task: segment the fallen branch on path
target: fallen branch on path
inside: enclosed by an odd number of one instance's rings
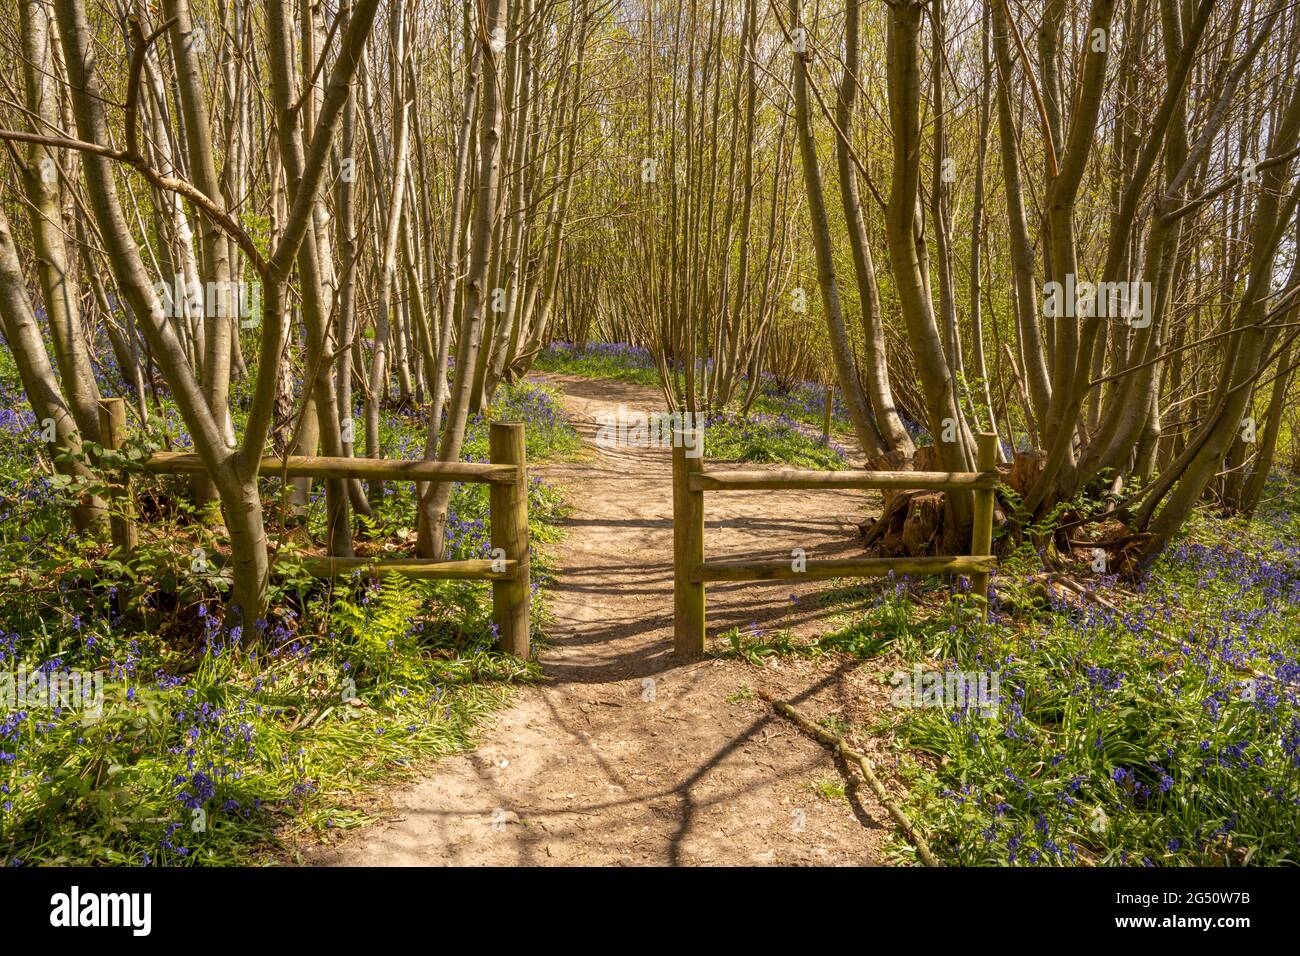
[[[935,867],[945,866],[933,854],[925,839],[898,805],[891,799],[866,756],[848,747],[841,737],[809,720],[790,704],[775,698],[765,692],[760,692],[760,696],[771,705],[776,712],[789,719],[803,730],[836,753],[856,763],[873,792],[916,849],[921,860],[926,866]]]

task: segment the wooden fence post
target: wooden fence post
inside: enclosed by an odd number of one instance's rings
[[[703,583],[690,581],[690,565],[704,563],[704,521],[703,492],[691,490],[689,486],[690,475],[703,471],[704,433],[703,428],[683,426],[674,436],[672,453],[674,518],[673,523],[674,563],[674,653],[682,658],[702,655],[705,648],[705,587]]]
[[[135,509],[129,474],[123,470],[104,475],[109,483],[108,497],[111,509],[110,526],[112,544],[119,558],[125,559],[138,546],[138,531],[135,519]],[[120,450],[125,442],[127,429],[125,400],[121,398],[108,398],[99,401],[99,417],[102,445],[105,449]]]
[[[826,390],[823,429],[823,437],[826,444],[829,445],[831,433],[831,429],[833,414],[833,401],[835,386],[834,384],[828,384]]]
[[[493,580],[493,619],[498,628],[498,649],[524,659],[530,656],[530,577],[527,470],[525,426],[521,423],[491,422],[490,427],[490,461],[495,464],[511,464],[517,467],[517,479],[512,482],[493,482],[490,486],[490,528],[492,548],[504,550],[504,559],[517,561],[517,571],[511,578]]]
[[[974,491],[974,520],[973,524],[971,554],[976,557],[992,554],[992,528],[996,491],[994,487]],[[997,475],[998,438],[995,433],[984,432],[979,434],[977,440],[977,469],[980,473]],[[984,616],[987,618],[989,577],[989,572],[979,572],[971,576],[971,591],[982,604]]]

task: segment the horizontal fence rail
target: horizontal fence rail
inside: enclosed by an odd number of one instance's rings
[[[975,574],[994,570],[997,562],[993,556],[971,556],[954,557],[884,558],[809,560],[805,562],[802,570],[795,570],[789,560],[738,562],[706,562],[691,565],[689,575],[691,582],[784,580],[789,579],[886,576],[890,573],[917,574]]]
[[[274,477],[429,482],[448,481],[488,483],[491,546],[500,559],[440,560],[409,557],[385,558],[317,556],[295,556],[293,564],[315,578],[344,578],[360,572],[378,575],[393,573],[420,579],[488,580],[492,585],[493,615],[500,650],[525,658],[530,655],[530,571],[525,427],[520,423],[491,422],[489,431],[490,463],[305,456],[263,457],[257,470],[260,476]],[[112,528],[114,547],[127,554],[139,543],[129,476],[121,473],[113,483],[116,500]],[[197,453],[159,452],[142,462],[144,470],[157,474],[203,475],[208,470]],[[124,399],[105,399],[99,405],[105,448],[120,449],[125,441],[126,423]],[[273,560],[271,573],[279,573]]]
[[[347,576],[359,570],[375,569],[379,573],[396,573],[412,578],[504,581],[513,579],[519,572],[519,563],[514,560],[495,561],[482,559],[462,560],[443,560],[412,558],[381,559],[334,557],[300,557],[295,562],[312,576],[327,578]]]
[[[989,576],[998,563],[992,553],[992,526],[995,493],[1000,480],[996,467],[997,439],[991,432],[978,435],[977,472],[905,472],[782,470],[705,470],[701,456],[687,454],[688,449],[702,449],[701,435],[673,443],[674,554],[674,651],[681,656],[696,656],[704,652],[706,629],[705,583],[722,581],[763,581],[883,576],[890,574],[965,574],[971,576],[972,592],[981,600],[986,600]],[[798,569],[790,560],[706,561],[704,557],[704,492],[819,489],[910,490],[937,490],[974,494],[974,520],[970,555],[905,558],[869,558],[802,561]]]
[[[512,464],[410,460],[392,460],[338,457],[296,456],[277,457],[265,456],[259,464],[259,475],[330,479],[334,478],[406,481],[443,481],[509,483],[518,481],[518,469]],[[196,453],[163,452],[152,455],[144,464],[146,470],[157,473],[203,474],[207,468]]]
[[[695,472],[689,476],[689,487],[692,492],[713,491],[856,489],[867,490],[975,490],[996,488],[999,480],[996,474],[953,472],[893,472],[847,471],[828,472],[811,470],[731,470],[721,471]]]

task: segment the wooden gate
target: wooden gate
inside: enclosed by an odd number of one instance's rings
[[[681,656],[696,656],[704,652],[706,627],[705,584],[711,581],[744,581],[870,577],[890,574],[970,574],[973,594],[986,603],[989,575],[997,563],[991,552],[995,490],[1000,480],[996,467],[997,435],[983,432],[978,437],[977,472],[918,472],[783,470],[705,470],[702,435],[673,443],[674,551],[674,651]],[[806,561],[804,569],[796,570],[792,561],[706,561],[704,554],[704,492],[776,490],[849,489],[934,490],[974,493],[974,519],[971,555],[910,558],[870,558]],[[687,449],[699,450],[700,456],[688,457]]]
[[[259,475],[270,476],[430,482],[437,481],[489,483],[490,541],[505,556],[498,560],[439,560],[415,558],[379,559],[323,556],[299,558],[303,568],[316,577],[344,577],[360,569],[376,574],[395,573],[418,578],[490,580],[493,592],[493,618],[498,630],[498,648],[525,659],[530,654],[530,566],[525,426],[520,423],[491,422],[490,427],[490,463],[304,456],[264,457],[259,466]],[[112,532],[115,547],[127,554],[139,540],[128,476],[115,476],[115,502]],[[143,463],[147,471],[166,474],[204,474],[207,468],[196,453],[156,453]],[[104,448],[118,449],[125,439],[126,420],[124,399],[102,400],[100,412]]]

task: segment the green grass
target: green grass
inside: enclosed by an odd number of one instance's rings
[[[835,405],[831,442],[822,441],[821,431],[825,388],[808,382],[783,390],[768,381],[747,416],[739,414],[739,398],[728,410],[706,416],[705,456],[718,461],[785,464],[801,468],[836,470],[848,468],[848,451],[834,437],[851,430],[841,402]],[[621,344],[591,343],[581,350],[566,343],[554,343],[539,355],[535,368],[592,378],[609,379],[657,387],[661,379],[651,354],[643,348]]]
[[[1121,610],[1020,610],[986,627],[951,618],[919,627],[931,656],[952,666],[998,673],[1002,700],[995,716],[940,707],[903,711],[895,732],[914,757],[904,764],[913,810],[930,832],[937,852],[960,864],[1238,865],[1291,863],[1300,858],[1300,709],[1296,695],[1299,565],[1291,545],[1204,516],[1181,543],[1162,558],[1140,595],[1129,599],[1102,580],[1098,592]]]
[[[0,417],[0,675],[43,667],[53,673],[94,672],[103,676],[103,708],[96,716],[76,707],[10,709],[0,702],[0,864],[224,865],[268,862],[283,858],[285,838],[324,836],[368,823],[360,792],[410,774],[426,761],[471,747],[483,722],[508,699],[512,686],[535,679],[535,665],[493,652],[490,592],[487,582],[339,581],[333,586],[292,574],[274,585],[271,613],[247,634],[220,622],[220,593],[228,587],[217,558],[225,544],[218,532],[193,522],[178,479],[140,476],[143,542],[129,565],[104,559],[102,545],[69,534],[65,493],[52,482],[10,367],[0,363],[0,388],[10,413]],[[582,443],[560,414],[555,392],[527,384],[503,390],[491,416],[527,421],[530,460],[570,456]],[[377,502],[364,545],[409,553],[415,506],[411,485],[393,483]],[[452,500],[451,557],[479,556],[488,548],[485,486],[457,485]],[[534,543],[556,541],[555,519],[565,510],[560,494],[535,479],[528,490]],[[424,438],[419,418],[385,412],[383,452],[417,457]],[[317,493],[302,528],[271,534],[289,549],[322,532],[323,503]],[[547,619],[545,548],[534,553],[534,631],[539,640]],[[486,458],[486,418],[471,424],[465,457]],[[160,430],[185,443],[173,413],[159,417]],[[195,569],[195,545],[213,560]],[[276,481],[267,480],[263,500],[275,497]],[[125,614],[119,614],[118,595],[131,597]]]
[[[1110,578],[1085,578],[1105,606],[1036,600],[1025,576],[1038,564],[1031,554],[1012,554],[999,575],[1010,602],[983,623],[960,587],[937,580],[832,585],[820,598],[837,623],[817,638],[796,640],[787,633],[730,632],[724,654],[760,664],[769,656],[847,654],[869,663],[880,683],[894,685],[913,670],[997,678],[997,705],[989,711],[949,698],[922,702],[903,694],[849,736],[885,736],[898,758],[894,789],[906,795],[905,808],[946,862],[957,865],[1279,865],[1300,861],[1300,562],[1297,484],[1289,478],[1271,484],[1268,506],[1253,524],[1200,513],[1142,584],[1121,584]],[[891,850],[897,862],[914,862],[914,850],[899,837]]]
[[[820,799],[832,802],[847,800],[847,788],[844,778],[827,774],[820,777],[807,787],[814,795]]]
[[[590,343],[584,349],[560,342],[553,343],[539,354],[534,366],[536,370],[576,375],[586,377],[619,380],[650,387],[658,387],[660,379],[653,359],[648,351],[640,347],[621,344]]]
[[[787,418],[753,414],[747,417],[725,414],[708,418],[705,429],[705,457],[713,460],[755,463],[779,463],[801,468],[825,470],[841,470],[849,466],[844,449],[833,441],[828,445],[820,437]]]

